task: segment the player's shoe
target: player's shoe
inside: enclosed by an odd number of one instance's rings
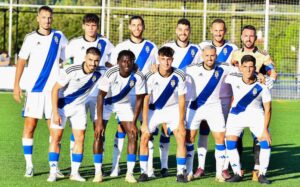
[[[195,173],[194,176],[194,178],[199,178],[205,175],[204,170],[202,168],[198,168]]]
[[[139,182],[145,182],[149,180],[149,178],[147,174],[143,173],[142,173],[139,178],[138,181]]]
[[[154,169],[152,168],[153,169],[149,169],[148,172],[148,177],[151,178],[156,178],[155,174],[154,173]]]
[[[103,181],[103,177],[102,172],[101,170],[100,172],[96,173],[94,177],[93,182],[98,183],[102,182]]]
[[[168,169],[166,168],[162,168],[160,172],[162,178],[168,177],[169,173],[168,175]]]
[[[75,181],[81,182],[85,182],[87,180],[85,178],[81,177],[79,173],[71,175],[70,176],[70,180]]]
[[[57,168],[56,173],[56,178],[64,178],[65,176],[63,173],[62,174],[59,168]]]
[[[218,182],[222,183],[225,182],[225,178],[221,175],[215,177],[215,181]]]
[[[193,180],[194,178],[193,174],[191,173],[192,174],[188,174],[187,177],[187,181],[189,182]]]
[[[252,173],[252,181],[256,181],[257,183],[258,179],[259,171],[257,170],[253,170]]]
[[[55,173],[50,173],[48,178],[47,181],[50,182],[55,182],[57,178],[57,174]]]
[[[137,181],[134,177],[132,173],[127,173],[125,179],[126,182],[131,183],[137,183]]]
[[[226,182],[238,182],[242,181],[243,177],[237,174],[234,174],[231,178],[226,180]]]
[[[187,183],[188,182],[187,177],[187,175],[183,174],[178,174],[177,177],[176,181],[182,183]]]
[[[231,175],[230,175],[228,170],[227,169],[222,171],[222,176],[225,180],[231,178]]]
[[[120,168],[118,167],[116,167],[111,171],[110,176],[111,177],[115,177],[119,176],[120,172]]]
[[[28,177],[33,177],[34,173],[34,171],[33,167],[26,167],[26,170],[24,176],[25,177],[30,178]]]
[[[264,184],[271,184],[271,181],[268,180],[265,175],[259,175],[258,179],[259,183]]]

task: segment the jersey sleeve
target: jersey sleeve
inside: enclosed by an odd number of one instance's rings
[[[64,87],[65,86],[69,83],[73,74],[73,72],[72,72],[68,74],[66,71],[66,69],[64,69],[60,71],[60,73],[59,77],[57,81],[58,84]]]
[[[32,45],[33,47],[32,41],[30,41],[30,37],[28,36],[26,36],[24,40],[20,51],[18,56],[22,59],[28,60],[27,59],[29,58],[31,50]]]
[[[263,103],[270,102],[272,100],[271,97],[271,92],[267,87],[263,87],[262,96],[262,101]]]
[[[135,94],[137,95],[141,95],[146,93],[146,91],[145,78],[143,77],[138,77],[138,79],[135,86]]]
[[[101,80],[98,85],[98,89],[104,91],[104,92],[108,92],[110,88],[110,81],[107,75],[105,74],[101,79]]]
[[[118,44],[114,49],[111,54],[110,62],[113,66],[117,64],[117,58],[120,51],[120,48]]]
[[[229,84],[233,84],[233,79],[234,77],[233,76],[229,74],[228,77],[227,75],[224,81],[225,83]]]
[[[187,74],[186,75],[186,86],[187,90],[189,90],[186,94],[186,101],[192,101],[194,99],[195,95],[195,88],[194,81],[191,75]]]
[[[73,47],[74,45],[74,40],[71,40],[67,45],[65,48],[65,59],[68,59],[74,57],[74,53],[75,51]]]
[[[195,64],[201,62],[202,60],[201,55],[202,57],[202,49],[201,51],[200,47],[197,46],[198,51],[197,52],[195,57],[192,63]]]
[[[107,55],[106,59],[107,57],[106,62],[110,62],[111,64],[111,56],[114,49],[115,48],[113,44],[108,40],[107,41],[107,50],[106,53]]]
[[[178,84],[178,94],[179,96],[182,95],[186,94],[187,92],[186,79],[181,79]]]
[[[145,83],[146,85],[146,94],[151,95],[152,93],[153,87],[153,83],[152,78],[148,77],[150,78],[147,78],[145,82],[147,83]]]
[[[68,41],[64,34],[62,32],[61,34],[61,38],[60,42],[61,48],[60,58],[64,61],[66,60],[66,54],[65,50],[68,43]]]

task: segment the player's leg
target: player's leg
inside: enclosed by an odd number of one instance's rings
[[[194,175],[194,178],[198,178],[202,176],[204,176],[205,165],[206,157],[208,146],[208,136],[210,132],[210,130],[206,121],[205,120],[201,122],[200,126],[198,142],[197,154],[198,156],[198,167]]]
[[[217,131],[212,131],[212,134],[214,138],[215,142],[215,150],[216,168],[216,180],[219,182],[225,182],[225,178],[222,175],[222,173],[224,165],[226,152],[225,141],[225,131],[215,132]]]
[[[154,151],[154,136],[157,136],[158,135],[158,131],[159,131],[157,127],[154,132],[152,134],[148,142],[148,158],[149,156],[148,161],[148,172],[147,172],[149,177],[154,178],[156,177],[154,173],[153,159]],[[142,122],[141,123],[142,125]]]
[[[254,170],[252,172],[252,180],[254,181],[258,181],[259,167],[260,167],[259,160],[260,148],[260,144],[256,136],[252,133],[253,137],[253,147],[254,161],[255,165],[254,166]]]
[[[141,174],[138,180],[139,182],[143,182],[148,181],[148,167],[149,153],[149,149],[148,145],[150,140],[151,134],[147,132],[145,132],[141,134],[140,145],[140,153],[139,157],[141,172]]]
[[[186,132],[186,140],[187,158],[186,164],[187,170],[187,180],[190,181],[193,179],[193,170],[194,152],[194,145],[195,139],[197,132],[197,130],[187,129]]]
[[[162,178],[163,177],[167,177],[168,175],[168,158],[169,154],[170,138],[168,134],[167,126],[164,122],[162,125],[160,139],[159,151],[160,155],[161,171]]]

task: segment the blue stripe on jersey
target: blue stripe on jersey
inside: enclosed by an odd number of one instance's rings
[[[226,62],[230,55],[233,50],[233,47],[228,45],[225,45],[220,52],[217,57],[216,61],[219,62]]]
[[[161,94],[158,98],[154,103],[149,105],[149,109],[154,110],[158,109],[162,109],[169,99],[173,93],[178,84],[179,80],[177,76],[173,75],[169,82]]]
[[[150,55],[152,50],[154,47],[154,45],[147,41],[146,41],[138,57],[137,58],[135,63],[138,65],[140,71],[142,71],[146,62],[148,59]]]
[[[209,97],[213,92],[217,86],[219,82],[220,81],[224,71],[223,68],[217,66],[212,76],[204,88],[194,101],[191,102],[189,108],[195,110],[196,110],[200,107],[205,104],[205,103]]]
[[[104,55],[104,52],[107,44],[105,40],[101,39],[99,39],[98,42],[97,47],[100,51],[101,54],[100,59],[101,60]]]
[[[123,99],[130,91],[135,85],[136,81],[137,81],[134,75],[134,74],[133,72],[130,76],[130,77],[127,83],[124,88],[120,91],[120,93],[116,95],[109,98],[104,99],[104,103],[105,105],[110,104],[116,103],[117,102]]]
[[[259,95],[263,88],[258,84],[256,84],[240,101],[238,101],[237,105],[231,109],[230,113],[238,115],[236,114],[239,114],[240,112],[244,112],[249,104]]]
[[[68,104],[72,103],[74,100],[83,94],[88,90],[92,88],[93,86],[101,76],[101,73],[97,72],[94,72],[90,79],[80,88],[76,91],[71,94],[66,96],[63,98],[59,98],[58,103],[58,108],[62,108],[61,109]]]
[[[49,76],[51,72],[53,66],[56,59],[60,41],[61,37],[62,36],[54,31],[52,32],[54,32],[50,46],[48,53],[48,54],[44,63],[44,65],[40,73],[38,78],[35,83],[33,89],[32,87],[32,92],[42,92],[47,82]]]
[[[178,68],[179,69],[183,69],[187,66],[191,64],[193,62],[194,58],[196,55],[198,51],[198,48],[194,46],[191,46],[184,57]]]

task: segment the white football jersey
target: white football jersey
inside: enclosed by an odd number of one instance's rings
[[[270,91],[266,86],[262,84],[257,81],[250,85],[246,84],[242,79],[242,74],[240,73],[231,73],[226,77],[225,81],[226,83],[231,84],[234,98],[230,112],[230,113],[238,115],[239,113],[244,112],[250,112],[251,115],[251,110],[258,110],[262,112],[263,112],[263,103],[272,101],[271,100],[271,95]]]
[[[183,48],[179,46],[178,45],[176,41],[172,41],[163,45],[163,46],[167,46],[172,48],[174,51],[173,59],[174,58],[172,65],[174,67],[180,69],[184,71],[187,66],[191,64],[195,64],[200,62],[201,52],[200,48],[197,45],[189,43],[187,47]]]
[[[130,105],[130,98],[129,94],[132,95],[134,94],[137,95],[145,94],[146,92],[145,82],[145,78],[143,74],[140,71],[134,72],[129,76],[125,78],[120,75],[119,66],[115,66],[107,70],[100,82],[98,88],[103,91],[108,93],[107,94],[105,98],[104,103],[105,104],[110,104],[108,105],[114,104],[129,103]],[[130,93],[130,92],[134,92],[135,93]]]
[[[216,104],[220,103],[220,89],[225,77],[229,74],[229,72],[233,71],[233,68],[227,64],[223,63],[224,64],[216,64],[214,69],[210,70],[205,69],[202,62],[199,64],[195,64],[191,65],[186,68],[187,82],[189,93],[190,98],[187,99],[191,101],[188,107],[194,110],[196,110],[200,107],[204,105],[212,104]]]
[[[111,54],[114,48],[113,44],[106,38],[98,36],[96,40],[92,42],[87,41],[83,36],[72,39],[66,47],[66,59],[73,58],[73,64],[81,64],[85,61],[86,50],[91,47],[95,47],[99,49],[101,53],[101,58],[99,64],[99,66],[101,66],[105,67],[105,63],[110,61]]]
[[[151,72],[147,73],[146,77],[147,87],[147,94],[150,95],[150,102],[149,109],[154,110],[158,109],[159,110],[160,110],[166,107],[174,106],[178,105],[178,96],[186,94],[187,90],[186,86],[186,82],[185,73],[181,70],[174,68],[172,74],[168,77],[162,77],[159,72],[153,73]]]
[[[203,50],[205,46],[210,45],[212,45],[216,47],[217,51],[217,57],[216,61],[219,63],[226,63],[231,64],[231,60],[232,52],[238,49],[238,47],[234,44],[226,40],[223,46],[218,47],[213,44],[212,40],[208,40],[201,42],[199,45],[201,50]],[[222,87],[221,85],[221,90],[220,97],[223,98],[227,98],[232,96],[232,91],[230,85],[223,83]],[[201,61],[203,61],[202,57],[201,56]]]
[[[26,35],[19,54],[19,58],[23,59],[28,60],[28,70],[30,73],[31,81],[28,83],[26,88],[27,92],[40,92],[51,91],[59,75],[59,59],[65,60],[64,51],[68,41],[61,31],[50,30],[52,31],[49,35],[45,36],[35,31],[31,33]]]
[[[155,44],[148,40],[144,40],[140,43],[135,43],[129,39],[123,42],[118,44],[113,51],[111,58],[111,64],[116,65],[117,63],[117,58],[119,53],[123,50],[129,50],[133,52],[135,56],[135,63],[139,66],[139,70],[145,75],[146,73],[150,71],[151,65],[156,64],[157,52],[158,50]]]
[[[65,113],[70,113],[78,105],[84,104],[86,100],[87,97],[92,89],[100,78],[101,76],[101,71],[99,67],[97,68],[95,72],[88,74],[84,73],[83,65],[71,65],[63,70],[60,75],[59,80],[58,78],[57,83],[64,87],[60,90],[59,95],[58,108],[64,109]]]

